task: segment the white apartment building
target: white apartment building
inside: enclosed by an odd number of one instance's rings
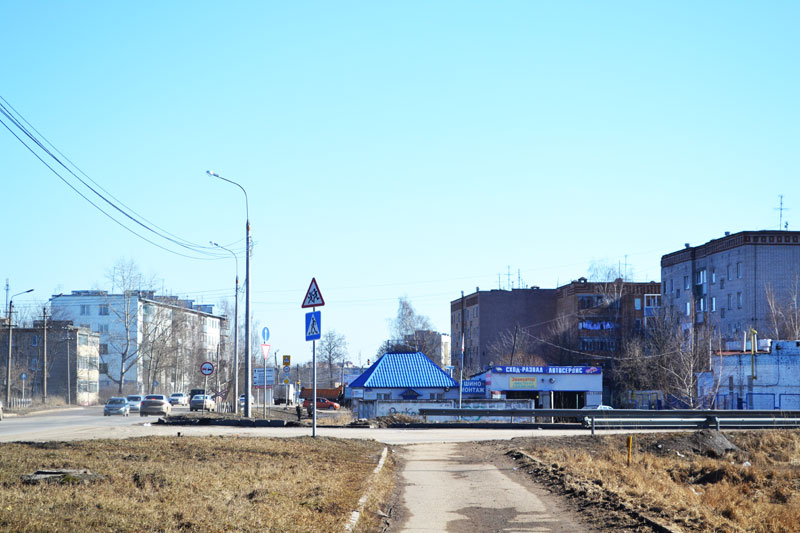
[[[154,291],[126,291],[120,294],[113,294],[100,290],[80,290],[52,298],[53,319],[70,320],[77,326],[87,328],[100,334],[100,389],[121,390],[126,393],[170,393],[176,390],[184,390],[202,381],[198,368],[203,361],[219,362],[224,356],[227,339],[227,317],[213,314],[212,305],[196,305],[191,301],[168,296],[157,296]]]

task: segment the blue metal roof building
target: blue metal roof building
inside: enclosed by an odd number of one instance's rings
[[[350,389],[436,389],[440,392],[458,389],[458,382],[453,379],[431,360],[421,352],[413,353],[386,353],[350,385]],[[418,395],[422,396],[424,391],[418,391]],[[402,396],[393,394],[393,398]]]

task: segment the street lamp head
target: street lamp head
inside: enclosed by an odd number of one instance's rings
[[[209,176],[218,177],[218,178],[221,177],[218,173],[210,170],[207,170],[206,172]]]

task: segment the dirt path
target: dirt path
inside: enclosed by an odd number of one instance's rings
[[[502,470],[470,452],[469,448],[453,443],[435,443],[406,446],[400,452],[403,463],[401,475],[402,490],[399,509],[395,510],[391,532],[437,531],[458,532],[526,531],[562,533],[591,530],[582,524],[552,497],[521,476],[517,476],[511,467]]]

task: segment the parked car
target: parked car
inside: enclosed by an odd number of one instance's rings
[[[244,409],[245,403],[246,394],[241,394],[238,401],[239,403],[239,407]],[[251,407],[255,404],[255,400],[253,395],[251,395],[250,398],[250,403]]]
[[[198,394],[192,397],[189,405],[190,411],[203,410],[215,410],[215,401],[211,395]]]
[[[189,401],[189,397],[184,393],[180,392],[170,394],[169,401],[171,405],[177,405],[184,406],[188,405]]]
[[[125,397],[113,397],[108,400],[103,412],[104,416],[116,415],[129,416],[130,407]]]
[[[171,414],[171,406],[166,395],[160,394],[154,394],[150,395],[146,395],[142,401],[140,409],[140,416],[155,415],[162,415],[167,416]]]
[[[341,406],[336,402],[331,401],[325,398],[317,398],[316,407],[319,410],[338,410]],[[311,404],[312,400],[310,399],[306,399],[303,404],[303,409],[308,409]]]
[[[130,395],[126,397],[130,408],[130,412],[140,412],[141,403],[143,399],[143,395]]]

